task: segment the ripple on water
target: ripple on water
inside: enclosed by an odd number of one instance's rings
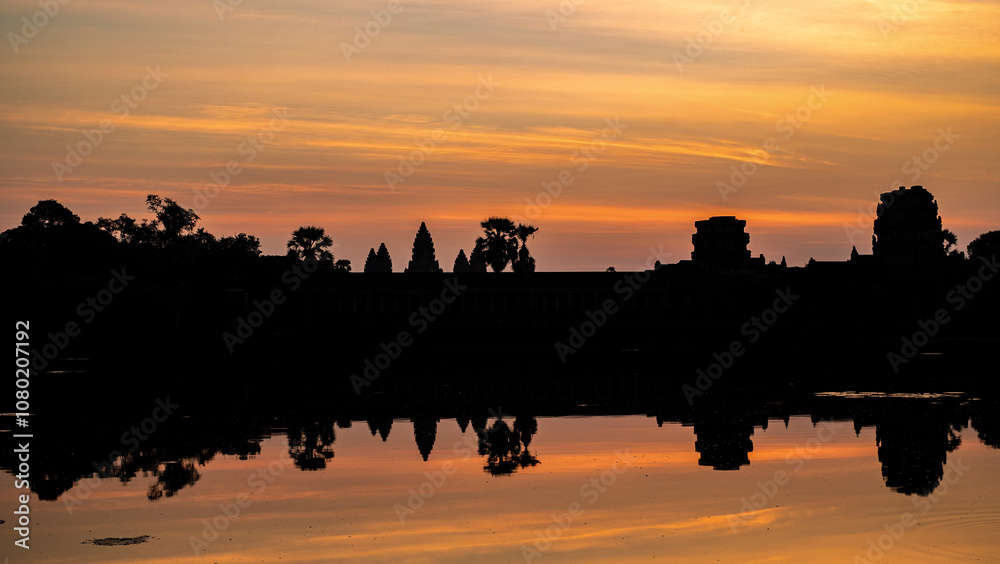
[[[936,512],[920,515],[918,519],[919,525],[909,532],[917,541],[910,546],[906,538],[900,540],[900,544],[906,544],[919,552],[922,561],[993,561],[997,554],[998,542],[997,531],[1000,531],[1000,509],[993,508],[985,511],[970,511],[946,513]]]

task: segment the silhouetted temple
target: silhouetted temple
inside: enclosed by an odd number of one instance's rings
[[[469,272],[484,273],[487,271],[487,267],[481,246],[477,244],[473,250],[469,258]]]
[[[739,220],[733,216],[716,216],[707,220],[697,221],[695,224],[697,231],[692,237],[694,248],[692,255],[692,261],[704,267],[707,271],[738,270],[746,268],[750,260],[750,252],[747,248],[751,237],[745,232],[746,220]]]
[[[464,252],[464,249],[460,249],[459,253],[455,260],[453,268],[453,272],[458,273],[464,273],[470,271],[470,267],[469,262]]]
[[[874,223],[873,252],[876,260],[890,272],[898,274],[926,274],[938,270],[945,255],[942,244],[942,222],[938,212],[938,205],[932,194],[917,184],[908,190],[902,186],[897,190],[881,194]]]
[[[431,236],[424,222],[422,222],[415,237],[413,248],[412,258],[404,272],[411,273],[441,273],[442,271],[435,257],[434,246]]]
[[[384,243],[382,243],[379,248],[377,254],[373,248],[370,251],[364,267],[364,273],[392,273],[392,265],[390,256]]]

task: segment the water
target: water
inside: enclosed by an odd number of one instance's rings
[[[950,403],[927,397],[900,399],[835,399],[867,407],[850,417],[827,421],[816,415],[769,416],[713,418],[701,415],[673,417],[642,414],[606,416],[540,416],[533,418],[503,413],[503,424],[489,416],[481,433],[490,443],[481,455],[475,417],[463,432],[458,419],[433,416],[397,419],[319,421],[255,428],[237,456],[232,445],[217,447],[211,427],[198,430],[198,421],[154,431],[134,468],[156,468],[159,476],[137,470],[132,479],[79,477],[52,502],[32,498],[30,552],[13,547],[12,514],[0,530],[11,562],[665,562],[943,562],[1000,560],[1000,451],[980,440],[997,434],[976,420],[975,402],[960,400]],[[142,537],[151,536],[143,543],[121,546],[87,544],[94,539]],[[0,483],[0,499],[13,501],[19,492],[9,474]],[[201,452],[171,458],[174,440]]]

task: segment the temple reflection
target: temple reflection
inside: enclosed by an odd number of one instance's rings
[[[960,432],[968,418],[942,409],[940,405],[918,406],[910,402],[894,402],[887,406],[876,428],[876,442],[878,446],[878,455],[886,485],[896,491],[905,494],[929,495],[938,486],[943,475],[948,453],[953,452],[961,443]]]
[[[454,420],[463,434],[471,433],[475,452],[483,460],[483,471],[493,476],[508,476],[533,469],[542,463],[530,448],[539,428],[539,417],[593,416],[587,424],[606,425],[603,415],[644,414],[655,419],[656,425],[675,424],[691,427],[695,436],[693,450],[699,454],[697,465],[725,471],[739,471],[751,464],[756,429],[767,430],[770,421],[788,423],[792,415],[809,415],[814,424],[824,421],[851,421],[856,434],[874,427],[875,447],[885,486],[901,494],[927,496],[940,485],[948,456],[962,444],[962,432],[970,422],[981,442],[998,449],[998,419],[995,400],[972,398],[962,395],[926,397],[876,397],[814,396],[776,401],[746,395],[739,397],[728,395],[690,405],[651,398],[621,402],[612,397],[581,402],[552,401],[543,397],[529,403],[504,401],[513,408],[505,414],[498,403],[464,399],[448,400],[411,394],[404,397],[316,409],[299,409],[294,415],[246,413],[239,417],[223,417],[197,413],[169,421],[134,449],[123,452],[119,436],[135,417],[107,417],[86,429],[71,427],[56,432],[38,429],[51,437],[32,453],[38,478],[32,477],[31,487],[42,500],[56,500],[82,479],[116,480],[126,484],[140,475],[156,477],[147,494],[151,502],[170,497],[198,483],[205,465],[221,454],[246,460],[260,454],[262,441],[273,434],[285,434],[288,457],[300,471],[322,472],[335,464],[336,428],[349,429],[355,421],[366,421],[370,435],[382,438],[368,448],[378,449],[387,440],[394,424],[405,421],[412,425],[415,449],[423,461],[434,462],[440,420]],[[11,474],[14,470],[6,459],[0,467]],[[0,438],[11,448],[12,435],[4,434]]]

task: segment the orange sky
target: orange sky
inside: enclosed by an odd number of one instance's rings
[[[793,264],[847,258],[852,244],[844,224],[867,226],[855,240],[861,252],[870,252],[871,203],[890,186],[922,184],[936,195],[945,227],[957,233],[961,248],[982,232],[1000,227],[999,159],[1000,6],[984,2],[861,0],[804,4],[781,0],[766,2],[491,2],[403,1],[389,14],[386,2],[244,0],[218,15],[226,0],[166,1],[150,5],[113,0],[66,4],[35,33],[23,23],[41,8],[30,0],[12,0],[0,8],[0,28],[7,40],[0,53],[4,81],[0,85],[0,228],[10,228],[39,199],[56,198],[86,220],[126,213],[141,217],[146,193],[170,197],[200,213],[203,226],[218,236],[244,231],[260,236],[266,253],[281,253],[292,229],[315,223],[334,235],[335,254],[361,268],[369,248],[386,242],[398,271],[405,266],[418,224],[426,220],[446,271],[460,248],[469,251],[480,221],[489,215],[521,216],[541,229],[529,245],[541,270],[640,269],[653,246],[677,260],[689,257],[694,221],[714,215],[736,215],[748,221],[751,252]],[[80,163],[57,179],[52,162],[65,162],[68,146],[88,148],[84,132],[99,128],[103,119],[113,127]],[[195,194],[232,160],[241,170],[212,199],[198,200]],[[723,199],[718,184],[758,163],[743,185]],[[391,188],[386,179],[411,154],[420,164]],[[548,200],[542,184],[558,181],[561,171],[566,181],[558,197]],[[922,169],[910,160],[923,154],[935,161]],[[271,120],[278,108],[286,108],[287,122]],[[115,99],[135,94],[132,108]],[[354,40],[366,26],[378,34]],[[261,134],[256,150],[246,141]]]

